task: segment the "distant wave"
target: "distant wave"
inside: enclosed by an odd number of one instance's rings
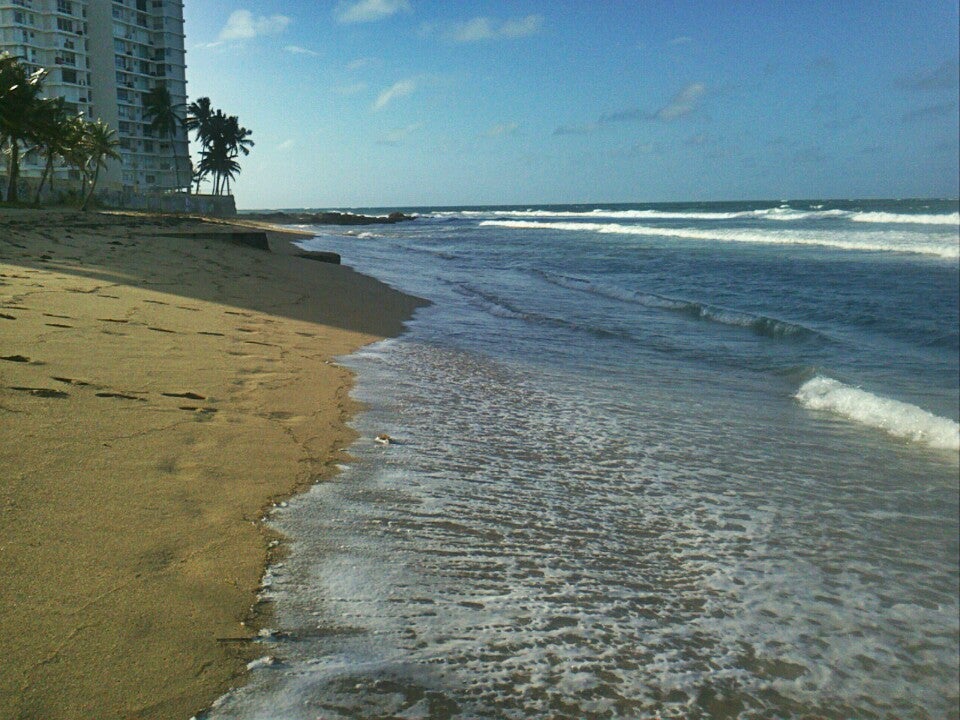
[[[883,223],[922,224],[947,225],[960,226],[960,212],[945,214],[900,214],[881,212],[859,212],[852,213],[850,219],[856,222]]]
[[[821,206],[803,210],[780,206],[771,208],[725,212],[639,210],[612,210],[599,208],[587,211],[570,211],[538,209],[516,210],[485,210],[439,211],[432,214],[436,219],[472,218],[494,218],[535,219],[554,218],[577,219],[651,220],[696,220],[719,221],[735,219],[771,220],[784,222],[823,219],[839,219],[865,223],[945,225],[960,226],[960,213],[920,214],[854,211],[839,209],[823,210]]]
[[[865,425],[885,431],[892,435],[937,448],[956,451],[960,448],[960,425],[952,420],[940,417],[907,403],[878,396],[827,377],[816,376],[802,385],[795,397],[801,404],[810,409],[829,411]]]
[[[587,211],[555,211],[539,209],[511,210],[441,211],[433,214],[438,218],[462,217],[467,218],[481,217],[486,218],[555,218],[648,220],[719,220],[755,218],[781,220],[799,220],[817,218],[839,217],[850,214],[843,210],[805,211],[779,207],[775,208],[728,212],[669,211],[649,210],[609,210],[600,208]]]
[[[698,302],[671,298],[655,294],[627,290],[616,286],[602,285],[582,279],[539,271],[534,272],[547,282],[565,288],[590,293],[607,298],[680,313],[698,319],[729,326],[747,329],[758,335],[778,339],[797,339],[813,337],[820,335],[816,331],[801,325],[765,316],[727,309]]]
[[[951,239],[940,239],[893,231],[881,231],[862,235],[858,233],[845,234],[798,230],[707,229],[655,227],[614,223],[562,222],[545,222],[521,220],[486,220],[479,225],[517,229],[549,230],[677,238],[684,239],[767,244],[829,247],[853,251],[892,252],[903,252],[938,256],[947,259],[957,259],[960,255],[960,245]]]
[[[489,312],[498,317],[526,321],[534,324],[565,328],[571,330],[585,333],[602,338],[632,339],[631,335],[600,327],[583,325],[568,319],[522,309],[506,299],[464,283],[451,283],[460,294],[477,300]]]

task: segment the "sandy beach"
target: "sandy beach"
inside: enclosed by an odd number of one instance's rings
[[[260,520],[268,506],[331,474],[354,435],[344,423],[356,409],[348,396],[352,376],[331,360],[382,337],[395,335],[421,302],[347,268],[297,257],[289,235],[269,232],[270,252],[211,237],[183,237],[191,232],[234,229],[182,218],[0,209],[0,621],[0,718],[189,718],[243,679],[247,663],[259,655],[250,641],[270,609],[256,605],[257,586],[276,539]]]

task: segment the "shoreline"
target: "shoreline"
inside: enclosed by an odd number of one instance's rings
[[[294,233],[238,218],[228,221],[145,214],[0,209],[0,410],[6,431],[0,437],[0,464],[9,478],[0,488],[0,654],[0,717],[189,718],[243,681],[264,607],[257,606],[257,591],[265,569],[284,550],[263,520],[268,507],[332,475],[356,434],[345,424],[359,407],[349,396],[353,375],[333,360],[376,340],[400,334],[415,309],[425,303],[347,268],[298,258]],[[271,252],[221,241],[211,231],[266,230]]]

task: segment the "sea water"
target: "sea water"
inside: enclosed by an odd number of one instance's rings
[[[318,227],[303,247],[340,252],[347,264],[431,301],[402,335],[342,360],[359,374],[355,394],[369,408],[356,418],[355,463],[291,502],[272,521],[291,538],[292,554],[268,572],[263,593],[276,615],[249,685],[221,699],[210,718],[958,718],[958,269],[960,218],[956,201],[813,202],[414,209],[416,221],[363,228]],[[395,438],[387,447],[372,440],[382,432]]]

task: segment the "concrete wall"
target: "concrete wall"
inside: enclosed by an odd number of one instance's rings
[[[162,212],[200,214],[221,217],[228,217],[236,215],[235,197],[231,195],[222,196],[198,194],[174,193],[165,194],[149,193],[137,193],[101,187],[98,182],[98,189],[95,194],[95,200],[102,207],[155,211]],[[78,182],[57,180],[52,194],[46,185],[41,195],[41,205],[79,205]],[[18,194],[21,202],[27,204],[33,202],[37,178],[20,177],[18,185]],[[7,176],[0,173],[0,194],[5,193],[7,186]]]

